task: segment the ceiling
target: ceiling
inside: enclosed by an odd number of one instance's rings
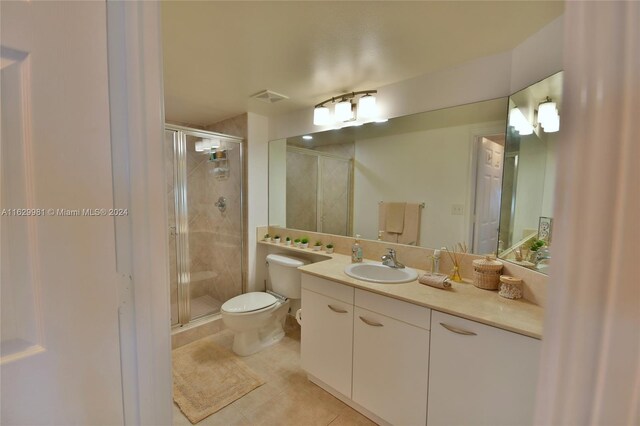
[[[563,3],[559,1],[354,1],[347,2],[311,1],[273,2],[163,1],[162,8],[165,108],[167,121],[197,125],[206,125],[250,111],[270,116],[312,106],[334,95],[353,90],[373,89],[430,72],[454,66],[471,60],[511,49],[563,12]],[[249,97],[265,88],[285,95],[290,98],[271,105]]]

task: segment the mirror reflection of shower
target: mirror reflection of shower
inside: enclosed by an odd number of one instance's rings
[[[242,265],[243,261],[242,174],[242,138],[178,126],[166,125],[165,142],[169,221],[170,283],[172,327],[182,326],[196,320],[218,314],[223,303],[233,297],[242,293],[243,285]]]

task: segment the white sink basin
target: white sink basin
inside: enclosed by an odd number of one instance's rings
[[[381,264],[382,263],[356,263],[346,266],[344,272],[350,277],[369,282],[390,284],[397,283],[404,283],[414,281],[418,276],[416,271],[407,267],[399,269],[392,268]]]

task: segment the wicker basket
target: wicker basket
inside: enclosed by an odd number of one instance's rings
[[[474,276],[473,284],[478,288],[490,290],[498,290],[500,282],[500,277],[503,267],[502,263],[491,256],[487,256],[483,259],[473,260]]]

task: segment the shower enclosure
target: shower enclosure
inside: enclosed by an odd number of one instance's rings
[[[169,232],[171,314],[172,326],[186,325],[191,321],[219,313],[222,303],[243,292],[244,282],[243,259],[242,138],[178,126],[165,125],[165,149],[168,203]]]

